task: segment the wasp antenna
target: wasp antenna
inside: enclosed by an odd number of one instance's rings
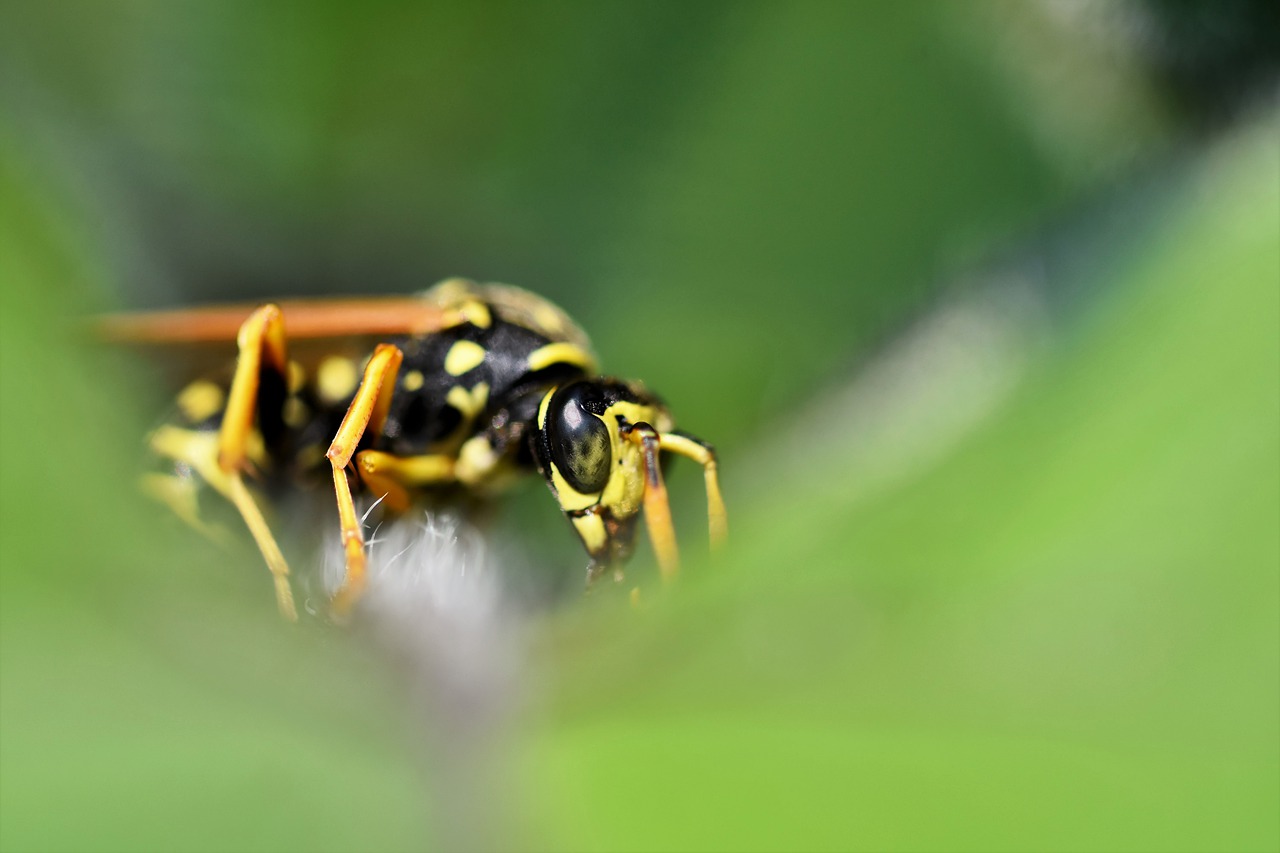
[[[660,439],[661,449],[683,456],[703,466],[707,499],[710,543],[712,549],[717,550],[723,547],[727,539],[728,531],[727,514],[719,486],[717,458],[714,447],[690,435],[678,432],[662,433]]]
[[[627,439],[639,442],[643,454],[645,477],[643,501],[647,527],[663,579],[667,581],[674,579],[679,570],[679,560],[675,534],[670,512],[669,500],[659,463],[660,437],[656,429],[646,423],[638,423],[631,426],[627,432]]]

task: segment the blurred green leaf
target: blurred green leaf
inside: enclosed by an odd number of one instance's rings
[[[739,3],[479,5],[15,3],[0,4],[0,850],[485,848],[1260,849],[1280,848],[1280,410],[1279,199],[1274,114],[1235,139],[1151,160],[1177,133],[1155,80],[1118,34],[1054,7]],[[82,318],[105,306],[419,288],[446,274],[510,280],[560,300],[591,330],[609,370],[644,379],[670,399],[682,425],[721,445],[734,537],[721,565],[701,564],[699,473],[677,465],[671,480],[687,568],[674,594],[659,594],[643,554],[630,571],[645,604],[632,612],[620,586],[533,618],[526,701],[484,746],[505,757],[492,792],[450,731],[420,707],[420,678],[358,633],[279,624],[253,547],[227,554],[185,534],[132,493],[145,433],[165,391],[144,366],[87,344]],[[911,345],[897,333],[964,292],[994,253],[1037,254],[1035,236],[1084,229],[1109,232],[1104,246],[1063,238],[1081,282],[1045,275],[1053,322],[1014,330],[1021,347],[941,372],[907,408],[872,411],[876,434],[853,433],[832,378],[855,376],[877,348]],[[554,568],[582,558],[536,482],[507,529],[548,529],[564,546],[529,545]]]
[[[1186,187],[1153,238],[1115,265],[1110,298],[1040,364],[1006,408],[947,461],[878,500],[858,503],[820,480],[838,476],[851,449],[840,443],[808,446],[813,468],[735,502],[735,538],[724,565],[689,569],[681,588],[619,630],[620,616],[605,607],[560,625],[545,662],[559,686],[527,760],[547,846],[616,849],[1270,849],[1280,842],[1275,816],[1280,795],[1280,399],[1276,296],[1280,275],[1280,176],[1270,121],[1215,153]]]

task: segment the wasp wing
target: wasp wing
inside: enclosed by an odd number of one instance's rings
[[[282,310],[287,338],[291,341],[359,337],[381,337],[424,334],[440,329],[447,315],[444,309],[417,296],[393,296],[284,300],[274,302]],[[234,343],[240,326],[262,302],[107,315],[97,322],[99,335],[109,342],[154,345],[212,344]]]
[[[389,338],[426,334],[441,329],[447,322],[447,309],[417,296],[371,297],[278,300],[273,302],[282,310],[289,357],[311,371],[327,356],[338,355],[358,358]],[[194,376],[213,376],[228,372],[234,361],[238,331],[255,309],[269,300],[256,303],[226,304],[147,312],[113,314],[98,318],[95,324],[98,337],[106,342],[145,348],[149,355],[162,354],[150,360],[168,385],[178,388]]]

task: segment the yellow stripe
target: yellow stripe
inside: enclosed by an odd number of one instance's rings
[[[527,360],[530,370],[537,371],[556,364],[567,364],[579,366],[589,373],[595,372],[595,363],[591,355],[577,345],[565,342],[556,342],[542,346],[530,354]]]
[[[573,525],[589,553],[593,555],[599,555],[604,551],[609,539],[602,519],[596,512],[584,515],[572,518]]]
[[[310,411],[307,405],[299,397],[289,397],[283,407],[282,413],[285,424],[294,429],[298,429],[304,426],[310,416]]]

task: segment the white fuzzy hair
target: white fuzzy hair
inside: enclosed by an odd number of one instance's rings
[[[474,713],[473,701],[495,691],[506,694],[516,661],[519,613],[506,593],[505,575],[495,550],[459,513],[444,511],[392,517],[367,530],[367,584],[356,610],[356,620],[429,683],[423,685],[436,696],[471,697],[466,703]],[[328,598],[338,589],[345,575],[344,553],[338,535],[328,536],[322,553],[320,583]],[[365,512],[366,519],[378,508],[376,503]],[[440,709],[439,700],[430,703]]]
[[[421,721],[417,732],[433,790],[428,809],[435,839],[446,849],[489,849],[503,844],[508,806],[501,760],[507,732],[520,706],[524,615],[508,594],[505,580],[514,569],[463,517],[450,511],[393,517],[368,531],[367,587],[355,611],[355,628],[369,634],[395,660],[404,676],[409,700]],[[324,545],[319,579],[328,599],[341,583],[345,570],[343,551],[337,534],[330,534]]]

